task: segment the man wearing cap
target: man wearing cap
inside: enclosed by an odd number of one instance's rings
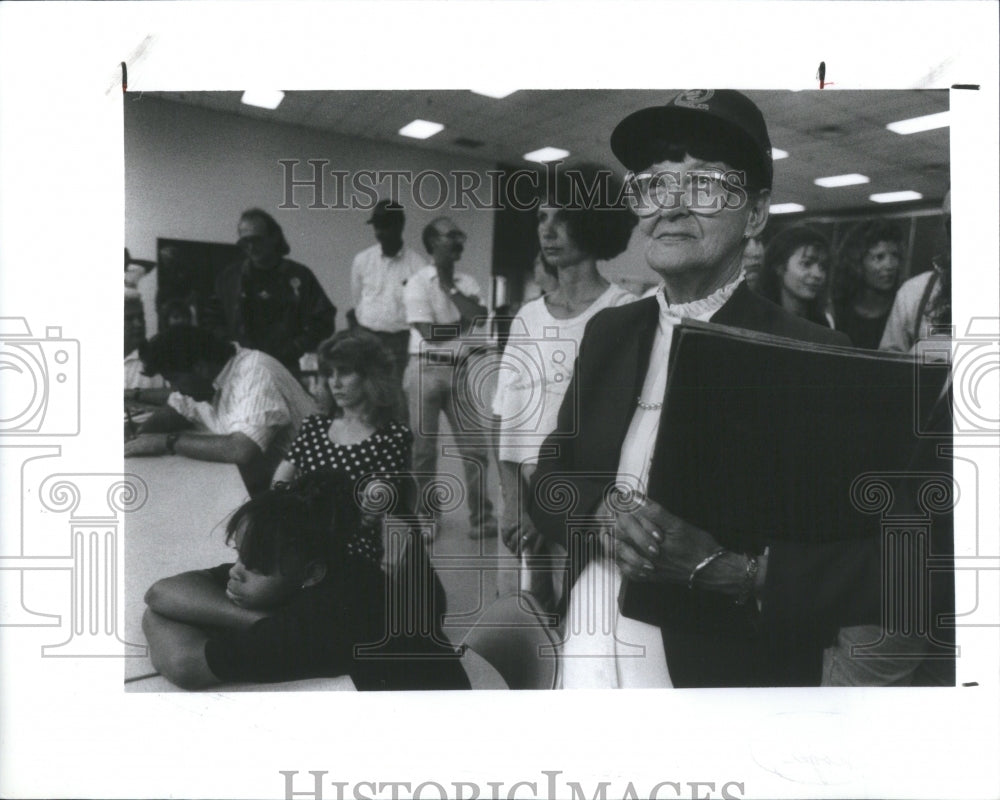
[[[355,317],[360,327],[374,334],[394,357],[397,380],[401,386],[403,372],[406,366],[410,333],[406,318],[403,294],[406,283],[416,272],[426,266],[426,259],[405,245],[402,236],[405,220],[403,208],[392,200],[382,200],[377,203],[367,223],[372,226],[377,243],[355,255],[351,270],[351,291]]]
[[[413,465],[422,503],[426,506],[430,500],[428,489],[434,478],[441,439],[438,435],[441,413],[446,416],[459,448],[466,473],[466,491],[470,515],[470,538],[492,538],[497,536],[497,522],[486,488],[489,442],[483,421],[488,415],[483,409],[464,405],[473,402],[467,375],[474,371],[485,345],[483,324],[488,311],[482,303],[478,284],[472,276],[454,270],[463,252],[466,236],[450,218],[440,217],[425,227],[421,238],[434,263],[418,271],[407,284],[404,294],[406,317],[411,327],[409,350],[410,356],[404,379],[409,401],[410,425],[414,436]],[[438,509],[424,507],[420,510],[438,516]]]
[[[277,359],[294,375],[299,375],[299,359],[304,353],[314,352],[318,344],[334,332],[336,310],[310,268],[285,257],[291,251],[280,226],[271,215],[260,209],[249,209],[241,215],[238,225],[238,244],[245,254],[244,260],[232,264],[218,275],[215,285],[216,297],[225,326],[216,332],[248,348],[262,351]]]
[[[621,616],[613,599],[596,612],[612,614],[614,634],[603,637],[570,636],[565,643],[565,686],[613,687],[640,686],[704,687],[819,684],[823,644],[819,632],[829,635],[844,618],[820,618],[846,613],[843,600],[847,595],[865,615],[878,606],[877,554],[847,555],[842,574],[831,567],[831,553],[802,552],[771,542],[732,541],[725,531],[703,531],[674,515],[657,501],[665,495],[658,434],[673,327],[685,317],[817,343],[848,344],[844,335],[799,319],[747,288],[740,265],[747,242],[762,232],[767,221],[772,181],[771,147],[762,113],[747,96],[732,90],[697,90],[680,93],[664,106],[643,109],[626,117],[611,134],[611,149],[629,171],[628,182],[648,263],[663,280],[654,296],[597,314],[587,328],[567,399],[560,411],[558,427],[542,447],[558,454],[539,463],[528,511],[543,535],[581,555],[580,541],[568,542],[566,506],[543,493],[553,478],[570,483],[577,513],[599,510],[608,482],[628,485],[644,498],[639,508],[615,514],[612,566],[609,560],[591,560],[574,589],[574,597],[616,598],[621,575],[646,585],[658,600],[649,625]],[[621,658],[621,648],[642,643],[642,657]],[[609,658],[573,658],[601,654]]]

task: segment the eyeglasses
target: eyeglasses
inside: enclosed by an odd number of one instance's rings
[[[681,172],[668,170],[638,173],[630,172],[626,175],[626,199],[633,213],[641,217],[651,216],[665,210],[680,209],[682,199],[689,212],[711,217],[725,209],[737,209],[743,207],[748,199],[744,171],[707,169]]]
[[[463,244],[467,241],[467,236],[463,231],[453,230],[445,234],[439,231],[438,232],[438,237],[447,238],[451,243]]]

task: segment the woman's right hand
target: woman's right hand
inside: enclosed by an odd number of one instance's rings
[[[615,557],[623,573],[632,580],[667,582],[683,585],[687,583],[693,570],[700,562],[720,549],[719,543],[708,533],[671,513],[654,501],[647,498],[634,510],[617,513],[615,528]],[[738,579],[732,589],[739,590]]]

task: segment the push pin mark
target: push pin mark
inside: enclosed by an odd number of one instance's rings
[[[819,65],[818,70],[816,76],[819,82],[819,87],[821,90],[825,88],[826,85],[833,85],[832,82],[828,83],[825,81],[826,69],[825,61],[821,61]]]

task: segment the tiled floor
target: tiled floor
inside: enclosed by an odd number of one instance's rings
[[[511,568],[516,563],[497,538],[478,539],[470,537],[470,523],[467,509],[463,507],[445,514],[441,526],[431,548],[432,562],[445,588],[448,604],[448,615],[446,619],[446,632],[453,642],[459,642],[476,619],[513,580]],[[499,501],[499,483],[495,466],[491,464],[486,482],[487,492],[496,509]],[[443,457],[439,459],[439,470],[461,469],[458,459]]]

